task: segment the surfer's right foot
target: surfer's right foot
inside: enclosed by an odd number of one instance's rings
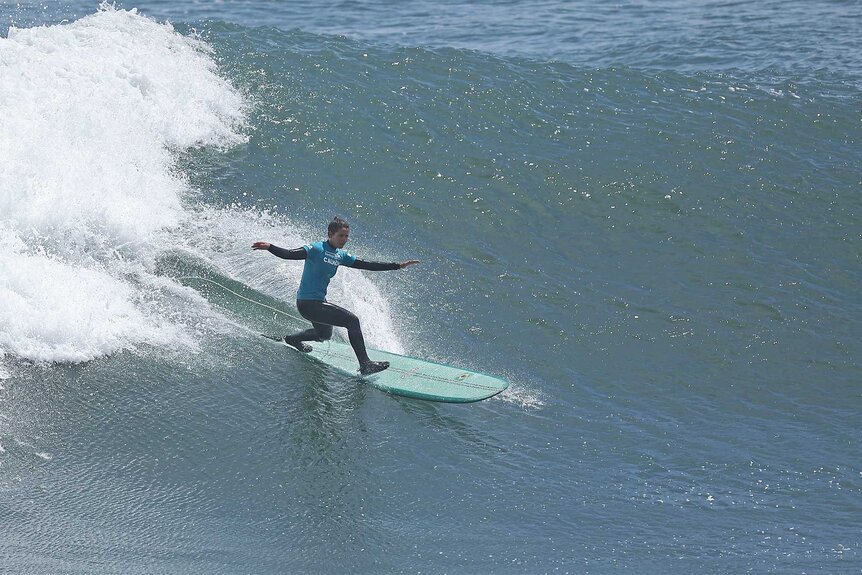
[[[283,339],[284,343],[290,346],[303,353],[307,353],[311,352],[313,348],[309,345],[291,336],[285,336]]]
[[[381,362],[369,361],[360,366],[360,371],[361,375],[369,375],[383,371],[389,367],[390,363],[385,361]]]

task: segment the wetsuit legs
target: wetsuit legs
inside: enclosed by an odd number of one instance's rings
[[[297,300],[297,308],[302,316],[312,322],[313,328],[296,334],[291,338],[301,341],[324,341],[331,338],[334,326],[347,328],[350,342],[360,364],[363,365],[369,362],[365,344],[358,317],[346,309],[323,301],[313,300]]]

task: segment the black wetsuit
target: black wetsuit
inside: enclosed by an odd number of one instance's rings
[[[358,317],[350,311],[321,299],[304,299],[298,298],[296,304],[301,315],[312,323],[312,328],[289,337],[289,339],[299,342],[310,341],[324,341],[331,338],[334,326],[347,328],[350,343],[361,365],[368,364],[369,360]],[[400,270],[400,265],[396,263],[370,262],[350,257],[342,264],[353,268],[374,271]],[[268,251],[279,258],[294,260],[307,260],[309,252],[309,246],[293,249],[285,249],[270,244]],[[324,294],[328,278],[321,289]],[[337,269],[339,264],[327,261]],[[308,270],[306,266],[304,277]]]

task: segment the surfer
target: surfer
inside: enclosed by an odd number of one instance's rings
[[[331,338],[334,326],[347,328],[350,343],[360,364],[360,373],[365,376],[389,368],[389,362],[374,362],[368,357],[358,317],[349,311],[326,301],[327,287],[340,266],[373,271],[399,270],[420,262],[416,260],[409,260],[399,263],[370,262],[358,259],[343,248],[349,239],[349,223],[337,216],[328,224],[328,239],[294,249],[281,248],[267,242],[256,242],[251,246],[255,250],[266,250],[280,258],[305,261],[296,302],[299,313],[312,323],[312,328],[283,338],[285,343],[306,354],[313,350],[305,341],[324,341]]]

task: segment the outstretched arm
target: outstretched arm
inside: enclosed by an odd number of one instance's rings
[[[307,258],[307,253],[304,248],[288,249],[281,248],[267,242],[256,242],[252,245],[252,249],[257,250],[266,250],[275,255],[283,259],[300,260]]]
[[[353,264],[353,268],[374,271],[383,271],[403,269],[411,265],[419,264],[419,260],[409,260],[399,263],[372,262],[356,259]]]

